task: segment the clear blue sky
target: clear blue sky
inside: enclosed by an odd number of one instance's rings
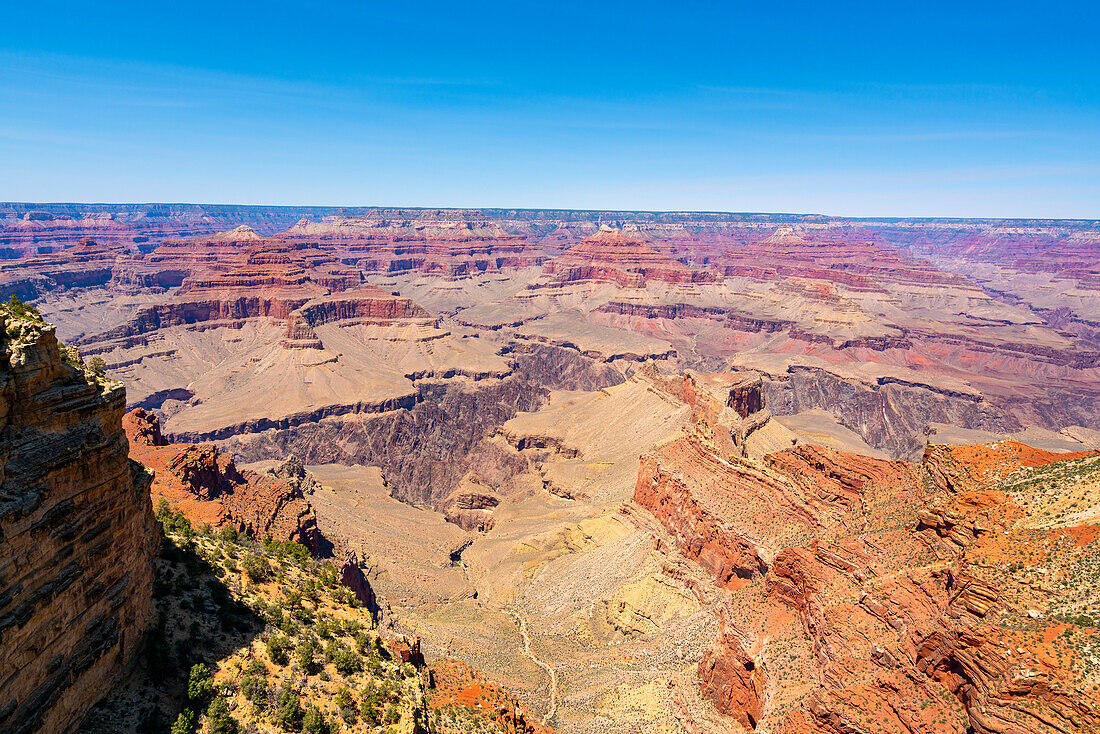
[[[0,200],[46,201],[154,201],[342,205],[492,206],[818,212],[845,215],[1100,217],[1100,10],[1095,2],[596,2],[421,3],[45,2],[6,7],[0,43]]]

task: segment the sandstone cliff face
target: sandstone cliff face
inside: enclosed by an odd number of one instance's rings
[[[648,280],[690,284],[715,281],[718,277],[712,272],[692,269],[653,249],[642,240],[607,228],[603,228],[546,265],[546,272],[554,277],[556,282],[565,283],[580,281],[600,281],[616,283],[619,287],[642,288]]]
[[[120,676],[140,647],[151,620],[153,563],[159,537],[148,495],[149,475],[127,458],[127,441],[120,424],[126,398],[121,384],[100,380],[64,364],[51,327],[33,321],[0,320],[7,333],[0,333],[0,425],[3,463],[0,478],[0,730],[7,732],[66,731],[72,728]]]
[[[309,497],[317,488],[317,483],[298,457],[292,455],[264,472],[237,469],[231,454],[221,452],[212,444],[169,444],[162,436],[159,420],[155,414],[139,408],[124,415],[123,425],[131,443],[131,453],[156,471],[151,487],[152,497],[158,501],[163,498],[182,512],[198,527],[207,522],[213,527],[231,526],[253,539],[291,540],[302,544],[316,557],[331,558],[337,567],[341,580],[368,610],[377,611],[379,602],[363,571],[363,561],[347,545],[345,538],[327,536],[321,532]]]
[[[699,663],[698,672],[703,695],[713,701],[718,710],[729,715],[745,728],[754,729],[763,716],[763,707],[766,696],[767,681],[763,670],[758,670],[753,660],[746,654],[736,633],[728,627],[727,620],[723,617],[718,638]]]

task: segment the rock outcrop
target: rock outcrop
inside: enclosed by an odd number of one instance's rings
[[[763,714],[767,683],[763,670],[758,670],[754,662],[742,648],[740,638],[731,630],[723,616],[718,639],[713,646],[707,650],[697,669],[703,695],[712,701],[718,710],[729,715],[747,729],[755,729]]]
[[[513,268],[533,267],[542,264],[548,257],[538,248],[533,246],[525,234],[507,232],[498,222],[489,219],[479,212],[467,210],[422,210],[412,211],[390,210],[367,216],[330,216],[316,222],[304,218],[279,236],[289,241],[313,242],[336,251],[343,262],[352,263],[363,271],[394,274],[415,273],[453,278],[461,278]]]
[[[1022,469],[1045,466],[1052,463],[1087,457],[1092,452],[1059,453],[1038,449],[1015,440],[1006,440],[991,444],[982,444],[966,446],[929,445],[924,452],[923,463],[936,485],[948,492],[963,492],[981,490]]]
[[[336,566],[340,579],[367,609],[377,613],[379,606],[375,593],[363,570],[365,561],[339,536],[330,537],[321,532],[310,497],[320,486],[298,457],[293,455],[265,471],[238,470],[231,454],[221,452],[212,444],[169,444],[161,435],[159,418],[145,409],[135,409],[125,415],[123,423],[132,445],[131,453],[156,471],[151,487],[153,501],[164,500],[181,511],[196,527],[208,522],[214,528],[229,526],[255,540],[272,539],[294,541],[304,546],[316,557],[331,559]]]
[[[502,451],[489,440],[500,426],[518,412],[536,410],[542,405],[551,389],[590,390],[621,383],[624,377],[611,366],[597,363],[570,349],[534,344],[512,351],[513,371],[502,379],[479,382],[420,382],[415,402],[378,415],[350,416],[347,420],[333,419],[275,430],[223,442],[245,462],[295,454],[308,464],[328,463],[369,464],[381,467],[395,498],[415,504],[429,504],[439,508],[470,471],[475,470],[487,481],[491,474],[506,478],[526,469],[528,463],[513,452]]]
[[[278,540],[292,540],[303,545],[317,556],[331,550],[331,544],[318,530],[315,515],[305,495],[312,481],[297,458],[291,457],[281,465],[264,473],[237,469],[231,455],[218,451],[213,444],[169,444],[161,437],[158,417],[143,409],[136,409],[126,415],[124,424],[132,443],[131,455],[155,471],[151,489],[154,500],[164,499],[181,510],[196,526],[207,522],[213,527],[229,525],[257,540],[269,536]]]
[[[0,425],[3,463],[0,472],[0,730],[17,734],[39,731],[69,732],[135,659],[151,622],[154,559],[160,538],[148,494],[150,477],[142,467],[127,458],[127,440],[120,425],[126,397],[122,385],[65,363],[51,327],[33,318],[0,317]]]

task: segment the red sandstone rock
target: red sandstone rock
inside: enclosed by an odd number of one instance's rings
[[[748,729],[755,729],[757,722],[762,719],[763,702],[766,697],[767,682],[763,671],[757,669],[755,663],[742,649],[741,642],[723,617],[719,636],[714,645],[706,651],[697,668],[704,696],[712,700],[719,711],[726,714]]]
[[[209,523],[214,526],[230,524],[251,537],[259,539],[269,535],[278,540],[295,540],[317,555],[328,545],[318,529],[313,511],[300,486],[301,477],[296,480],[287,471],[264,474],[237,470],[230,455],[218,452],[212,444],[182,444],[146,443],[145,437],[159,435],[159,419],[146,411],[133,411],[127,416],[126,427],[133,439],[131,451],[134,458],[154,470],[155,478],[152,487],[154,499],[164,498],[177,507],[195,524]]]
[[[279,236],[289,241],[314,242],[324,248],[334,250],[344,262],[353,263],[362,270],[395,273],[412,271],[455,278],[512,268],[537,266],[547,258],[542,251],[532,247],[524,234],[508,234],[500,225],[472,211],[390,211],[377,211],[375,216],[353,217],[331,216],[317,223],[303,219]]]
[[[987,487],[1018,470],[1091,455],[1056,455],[1009,441],[982,447],[929,447],[924,465],[874,459],[811,445],[769,454],[761,465],[725,455],[705,434],[714,403],[700,391],[704,382],[697,376],[679,381],[679,393],[697,416],[695,432],[642,457],[635,497],[670,532],[678,552],[715,574],[715,583],[730,590],[719,636],[698,669],[702,693],[746,729],[761,726],[781,734],[847,734],[858,731],[895,734],[1089,732],[1100,726],[1100,707],[1083,692],[1086,680],[1049,650],[1052,634],[1023,632],[1019,622],[1000,623],[1001,615],[1023,617],[1030,591],[1025,585],[1005,584],[1002,569],[1011,559],[1050,555],[1059,542],[1072,559],[1077,546],[1097,542],[1097,533],[1038,530],[1016,524],[1022,513],[1004,493]],[[745,581],[730,583],[749,548],[759,563]],[[795,653],[803,641],[809,641],[803,658]],[[675,379],[667,379],[663,388],[677,387]]]
[[[363,571],[362,561],[357,554],[347,549],[344,553],[339,566],[339,570],[341,582],[354,593],[356,597],[363,606],[373,612],[377,610],[378,604],[375,594]]]
[[[1086,456],[1093,452],[1059,453],[1040,450],[1012,439],[995,443],[964,446],[931,445],[926,448],[923,461],[937,485],[948,491],[966,491],[984,489],[997,481],[1022,468],[1043,466],[1052,463]]]
[[[429,699],[429,707],[437,709],[452,705],[466,708],[479,714],[488,714],[493,722],[506,734],[553,734],[553,729],[538,722],[524,711],[515,696],[458,660],[440,659],[430,665],[429,672],[433,692]]]
[[[138,654],[153,619],[152,588],[155,555],[161,539],[148,498],[149,474],[127,458],[127,442],[121,426],[126,394],[121,383],[96,379],[63,363],[52,325],[0,318],[0,426],[4,431],[0,452],[0,731],[16,734],[68,731],[117,682]]]
[[[750,541],[729,529],[716,512],[715,507],[692,495],[684,481],[662,469],[658,458],[647,454],[641,458],[641,465],[633,500],[654,514],[669,530],[677,540],[684,554],[715,574],[718,583],[725,586],[736,587],[761,578],[768,568]],[[684,448],[701,457],[704,453],[697,442],[685,439]]]
[[[126,413],[122,420],[122,426],[131,444],[146,446],[163,446],[167,444],[161,433],[159,419],[152,413],[144,409],[139,408]]]
[[[781,226],[764,239],[747,242],[741,246],[728,249],[717,259],[716,266],[726,276],[744,276],[762,280],[781,280],[790,277],[837,283],[853,290],[882,291],[881,281],[929,284],[958,284],[964,282],[959,276],[943,273],[924,261],[915,260],[891,248],[885,248],[869,241],[859,241],[852,238],[815,237],[789,226]]]

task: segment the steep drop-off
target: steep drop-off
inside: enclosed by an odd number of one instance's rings
[[[381,467],[395,497],[408,502],[435,505],[448,497],[461,479],[476,463],[481,474],[503,479],[526,468],[526,464],[487,441],[501,425],[521,411],[534,411],[544,404],[551,389],[593,390],[623,382],[623,376],[611,366],[590,360],[574,350],[538,344],[517,346],[510,355],[515,367],[509,376],[483,384],[420,382],[418,398],[413,406],[376,415],[367,414],[333,418],[282,429],[244,435],[221,442],[245,463],[291,455],[299,456],[305,463],[371,464]]]
[[[153,562],[159,539],[148,494],[150,475],[127,457],[127,441],[120,425],[126,396],[122,385],[65,363],[51,327],[25,312],[26,319],[9,315],[1,316],[0,407],[3,467],[0,482],[0,730],[14,734],[38,731],[62,732],[71,729],[122,674],[140,648],[151,621]]]

